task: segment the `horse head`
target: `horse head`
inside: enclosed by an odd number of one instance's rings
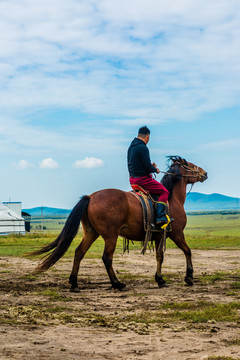
[[[187,178],[187,182],[190,184],[193,184],[199,181],[204,182],[208,177],[207,173],[205,170],[198,166],[192,163],[187,161],[179,156],[169,156],[168,158],[172,161],[172,165],[171,165],[170,169],[176,167],[180,170],[181,176]]]

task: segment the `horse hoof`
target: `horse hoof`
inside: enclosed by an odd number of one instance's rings
[[[129,291],[128,287],[124,284],[124,287],[123,287],[119,289],[121,292],[125,292]]]
[[[164,279],[163,279],[161,275],[157,275],[157,272],[155,275],[155,280],[157,283],[159,288],[165,287],[169,286],[168,285]]]
[[[187,286],[193,286],[194,285],[193,280],[193,279],[189,277],[185,277],[185,279],[184,279]]]
[[[162,288],[170,286],[165,282],[166,283],[161,283],[163,284],[159,283],[158,286],[160,288]]]
[[[126,284],[120,283],[121,282],[118,283],[113,285],[113,289],[116,290],[123,291],[127,291]]]
[[[119,283],[117,287],[118,290],[123,291],[127,291],[127,289],[126,284],[122,283]]]
[[[70,292],[79,293],[80,291],[81,290],[77,287],[71,287],[70,290]]]

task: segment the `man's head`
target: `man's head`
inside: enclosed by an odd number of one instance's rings
[[[140,128],[138,132],[138,138],[142,140],[147,144],[149,140],[150,134],[150,130],[146,127],[148,126],[144,126]]]

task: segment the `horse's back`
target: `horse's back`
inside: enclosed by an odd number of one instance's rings
[[[90,200],[88,208],[88,219],[95,230],[102,236],[106,234],[114,233],[115,236],[120,234],[124,236],[130,235],[131,239],[131,233],[137,230],[137,234],[142,231],[142,227],[139,231],[139,228],[142,224],[141,204],[130,192],[126,192],[118,189],[105,189],[96,192],[90,195]]]

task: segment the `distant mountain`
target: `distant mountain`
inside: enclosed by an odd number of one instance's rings
[[[58,208],[48,207],[34,207],[36,208],[25,209],[21,210],[30,214],[31,216],[36,217],[42,217],[40,216],[47,217],[61,217],[65,216],[64,217],[68,216],[71,211],[72,210]]]
[[[208,195],[200,193],[195,192],[191,192],[187,197],[185,203],[185,208],[187,211],[202,210],[236,210],[240,210],[240,198],[238,198],[230,197],[215,193]]]
[[[215,193],[208,195],[195,192],[191,192],[187,197],[185,203],[185,210],[190,211],[195,211],[224,210],[240,210],[240,198],[230,197]],[[22,210],[28,213],[34,217],[41,217],[41,213],[45,217],[67,217],[72,210],[58,208],[48,207],[36,207],[29,209],[24,209]]]

